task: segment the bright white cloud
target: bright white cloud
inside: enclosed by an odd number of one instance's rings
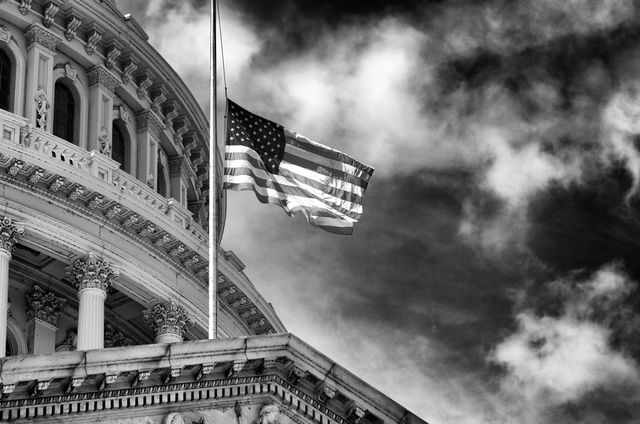
[[[640,154],[634,142],[634,136],[640,135],[640,81],[630,81],[621,88],[611,99],[603,113],[603,140],[605,144],[604,154],[623,159],[626,161],[627,168],[633,177],[633,186],[629,192],[629,196],[636,195],[640,185]]]

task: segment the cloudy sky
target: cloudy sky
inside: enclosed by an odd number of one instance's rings
[[[431,1],[281,0],[221,0],[222,30],[229,97],[248,109],[346,153],[376,168],[364,202],[364,214],[351,237],[331,235],[310,227],[301,215],[290,219],[279,207],[260,204],[251,192],[228,192],[228,214],[222,247],[235,251],[247,266],[246,273],[278,313],[289,330],[432,424],[527,423],[636,423],[640,421],[640,180],[640,9],[633,0],[436,0]],[[208,2],[117,0],[123,12],[131,12],[149,32],[150,41],[178,71],[207,110],[208,56]]]

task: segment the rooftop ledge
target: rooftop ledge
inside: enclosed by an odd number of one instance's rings
[[[106,349],[8,357],[3,359],[0,374],[3,395],[0,401],[0,420],[19,417],[20,408],[24,409],[23,418],[28,408],[41,408],[40,415],[47,415],[48,407],[56,415],[56,404],[68,402],[100,400],[150,394],[161,402],[164,392],[193,391],[183,400],[216,399],[251,394],[267,395],[316,418],[319,413],[334,423],[345,424],[352,422],[374,424],[386,423],[419,424],[423,421],[292,334],[281,334],[136,346]],[[221,390],[212,395],[201,391],[214,389]],[[131,404],[135,406],[149,404],[136,401]]]

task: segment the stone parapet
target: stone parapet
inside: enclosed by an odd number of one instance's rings
[[[182,258],[185,260],[197,253],[206,262],[208,235],[202,227],[193,221],[191,212],[174,200],[165,198],[131,175],[119,169],[119,164],[96,151],[88,152],[80,147],[59,138],[47,132],[30,127],[26,119],[0,109],[0,168],[4,162],[6,166],[5,172],[17,177],[26,165],[32,165],[44,171],[49,181],[51,175],[56,175],[55,181],[64,181],[60,184],[50,184],[52,194],[75,200],[88,199],[86,205],[106,215],[101,206],[110,204],[109,200],[118,202],[121,208],[118,216],[128,216],[134,214],[140,217],[136,227],[128,227],[134,230],[152,223],[155,228],[161,228],[163,232],[178,240],[187,247]],[[104,198],[100,203],[90,202],[98,195]],[[62,189],[61,185],[65,185],[67,189]]]

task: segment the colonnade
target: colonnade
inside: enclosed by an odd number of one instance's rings
[[[111,263],[91,251],[83,257],[75,259],[67,269],[67,278],[77,287],[79,300],[76,346],[76,350],[104,349],[105,303],[110,287],[117,279],[119,274]],[[27,295],[28,336],[30,353],[49,353],[54,351],[57,322],[62,312],[65,301],[35,285]],[[0,221],[0,357],[6,357],[7,328],[9,300],[9,264],[15,245],[24,231],[23,227],[14,223],[10,218],[6,217]],[[155,343],[172,343],[182,341],[186,330],[191,323],[185,309],[177,304],[173,299],[168,302],[154,305],[150,310],[145,311],[144,317],[155,335]]]

